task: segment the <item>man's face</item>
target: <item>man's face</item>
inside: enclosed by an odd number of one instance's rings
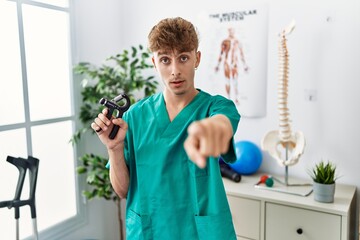
[[[200,52],[197,52],[194,50],[190,52],[164,51],[159,50],[161,51],[154,52],[153,63],[159,74],[161,78],[164,83],[166,90],[176,95],[181,95],[186,93],[194,89],[194,81],[195,69],[198,65],[200,61]]]

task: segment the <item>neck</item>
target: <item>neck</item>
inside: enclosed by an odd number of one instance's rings
[[[198,93],[199,92],[198,90],[194,88],[193,91],[180,95],[170,94],[166,91],[163,92],[167,111],[169,116],[171,122],[175,117],[176,117],[178,113],[190,103]]]

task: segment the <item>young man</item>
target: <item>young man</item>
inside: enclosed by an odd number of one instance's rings
[[[221,96],[212,96],[194,87],[195,70],[199,66],[201,54],[198,50],[198,38],[195,28],[190,22],[178,17],[163,20],[153,27],[148,36],[149,48],[153,53],[153,64],[164,84],[164,91],[142,100],[135,104],[124,114],[123,119],[106,119],[107,108],[100,114],[91,125],[108,151],[110,164],[110,176],[112,185],[119,197],[127,199],[126,216],[126,227],[127,239],[184,239],[188,240],[205,239],[224,239],[229,240],[236,239],[231,216],[220,173],[218,159],[220,154],[225,161],[235,161],[236,157],[233,146],[233,139],[240,117],[233,102]],[[108,136],[113,124],[119,125],[120,129],[115,139],[111,140]]]

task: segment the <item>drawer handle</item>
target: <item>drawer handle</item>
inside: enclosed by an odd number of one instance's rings
[[[299,235],[301,235],[303,232],[304,231],[300,228],[299,228],[296,230]]]

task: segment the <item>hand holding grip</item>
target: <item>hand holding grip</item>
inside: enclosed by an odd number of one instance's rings
[[[112,100],[109,100],[105,98],[101,98],[99,102],[99,104],[100,104],[108,108],[108,112],[106,116],[110,121],[114,111],[115,110],[117,110],[116,118],[120,118],[122,117],[124,112],[125,112],[129,109],[130,105],[130,101],[129,97],[125,94],[120,94]],[[114,139],[120,127],[118,125],[114,125],[109,135],[110,140],[111,139]],[[117,103],[121,101],[121,100],[125,99],[125,104],[120,106]]]

